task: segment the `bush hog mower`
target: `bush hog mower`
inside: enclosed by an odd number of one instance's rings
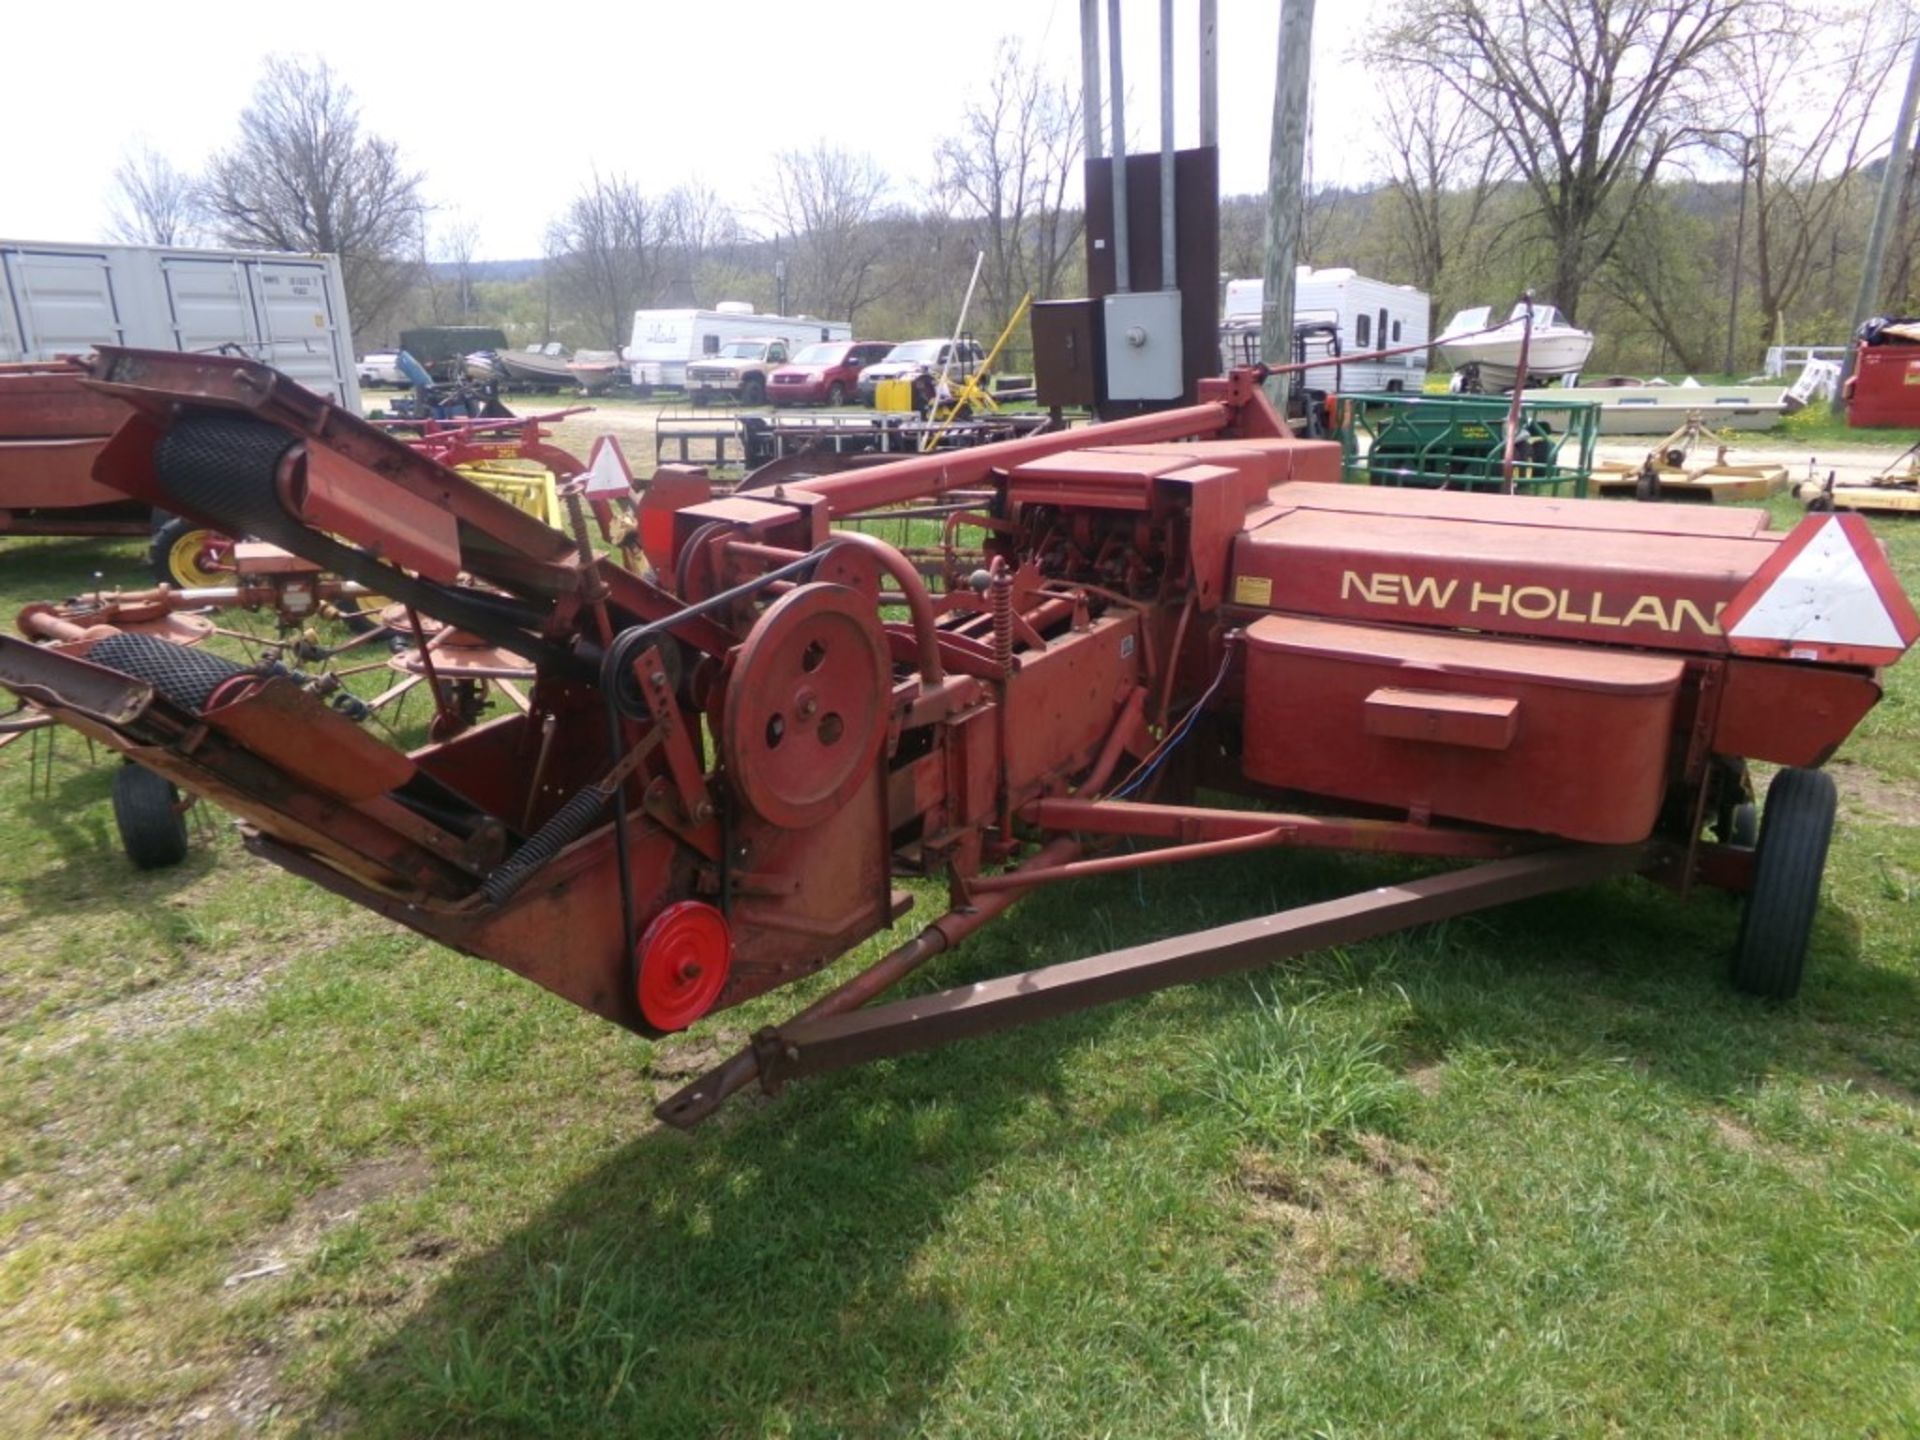
[[[1875,673],[1912,645],[1920,625],[1860,518],[1826,515],[1772,535],[1765,514],[1342,486],[1338,445],[1290,437],[1247,370],[1201,384],[1198,404],[707,501],[690,492],[657,532],[656,581],[593,554],[584,523],[564,535],[254,362],[105,349],[92,381],[135,411],[100,457],[103,483],[231,532],[249,532],[519,657],[536,672],[529,707],[410,754],[391,748],[291,680],[136,635],[97,645],[86,658],[0,639],[0,684],[239,817],[249,846],[275,863],[454,948],[498,962],[615,1023],[653,1037],[816,971],[906,912],[896,875],[944,876],[951,906],[910,940],[661,1105],[663,1119],[691,1125],[745,1084],[781,1082],[1620,874],[1748,891],[1731,970],[1741,988],[1783,998],[1798,988],[1835,806],[1822,763],[1881,694]],[[1284,913],[891,1003],[867,1003],[1041,884],[1288,845],[1387,852],[1463,865]],[[957,542],[932,583],[894,548],[835,519],[969,490],[991,498],[945,523]],[[1783,765],[1755,834],[1745,758]]]

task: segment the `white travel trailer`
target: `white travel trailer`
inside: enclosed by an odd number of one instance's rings
[[[1296,269],[1294,315],[1296,323],[1323,321],[1337,324],[1342,355],[1410,345],[1424,346],[1429,339],[1431,298],[1413,287],[1369,278],[1345,267],[1316,270],[1303,266]],[[1427,354],[1423,348],[1394,358],[1340,365],[1337,382],[1333,366],[1317,367],[1305,372],[1305,388],[1333,392],[1419,392],[1427,366]],[[1264,286],[1261,279],[1230,280],[1226,288],[1222,340],[1231,351],[1236,337],[1253,330],[1255,351]]]
[[[687,363],[718,354],[723,342],[736,339],[783,338],[795,349],[821,341],[852,340],[852,326],[844,322],[756,313],[750,302],[723,301],[714,310],[668,309],[636,311],[626,358],[630,364],[632,385],[643,393],[655,388],[685,389]]]
[[[273,366],[307,388],[357,410],[360,402],[357,370],[339,264],[336,256],[162,247],[52,243],[0,240],[0,363],[82,355],[101,344],[191,352],[226,348]]]

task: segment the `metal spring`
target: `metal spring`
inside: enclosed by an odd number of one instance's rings
[[[1003,675],[1009,677],[1014,673],[1013,650],[1012,615],[1013,580],[1003,557],[996,556],[993,561],[989,591],[994,660]]]
[[[545,863],[589,829],[608,802],[609,795],[596,785],[589,785],[570,799],[508,859],[486,876],[479,888],[490,904],[499,905],[509,898]]]

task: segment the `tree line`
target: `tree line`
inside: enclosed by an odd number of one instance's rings
[[[1886,155],[1887,89],[1900,80],[1920,26],[1912,4],[1842,3],[1817,11],[1789,0],[1410,0],[1358,56],[1374,87],[1355,107],[1380,121],[1371,179],[1310,175],[1303,201],[1302,264],[1344,265],[1429,292],[1438,322],[1468,304],[1506,305],[1525,289],[1597,332],[1596,367],[1647,372],[1752,370],[1768,342],[1836,342],[1846,334],[1873,195],[1886,163],[1914,168],[1914,150]],[[1082,293],[1081,127],[1077,94],[1007,42],[931,160],[932,179],[912,192],[863,153],[824,143],[777,153],[756,207],[744,211],[702,184],[655,191],[630,173],[592,174],[548,228],[543,255],[517,279],[490,276],[476,226],[423,203],[423,178],[389,141],[365,131],[352,93],[324,63],[269,60],[232,145],[192,177],[149,152],[129,157],[115,177],[119,236],[156,244],[191,240],[340,254],[355,333],[368,346],[415,322],[500,324],[516,344],[552,339],[606,349],[625,342],[634,309],[747,300],[761,308],[851,321],[859,334],[901,338],[951,329],[977,257],[984,257],[969,328],[991,338],[1020,300]],[[1240,195],[1221,202],[1222,271],[1260,274],[1265,197]],[[1920,244],[1920,186],[1910,186],[1890,250],[1889,308],[1913,308]]]

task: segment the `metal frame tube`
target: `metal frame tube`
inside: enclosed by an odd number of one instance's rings
[[[1120,0],[1108,0],[1108,49],[1112,143],[1111,185],[1113,212],[1113,238],[1115,269],[1114,293],[1128,293],[1131,289],[1130,258],[1127,193],[1127,147],[1124,112],[1124,78],[1122,66],[1122,33]]]
[[[1642,844],[1616,847],[1572,846],[1487,863],[1105,954],[1019,973],[825,1019],[792,1023],[755,1035],[754,1046],[764,1084],[770,1085],[875,1059],[901,1055],[1185,983],[1214,978],[1321,948],[1350,944],[1398,930],[1651,868],[1664,861],[1665,847]]]
[[[1099,23],[1099,0],[1080,0],[1083,129],[1086,160],[1098,160],[1103,156]]]
[[[1205,403],[1068,430],[1052,431],[990,446],[915,454],[894,462],[756,492],[755,498],[776,500],[810,497],[823,501],[834,517],[989,484],[994,471],[1008,471],[1030,460],[1093,445],[1142,444],[1215,435],[1244,412],[1220,402]]]
[[[1199,0],[1199,87],[1200,121],[1199,143],[1203,147],[1217,147],[1219,140],[1218,63],[1218,0]]]
[[[1160,81],[1161,85],[1160,210],[1161,242],[1161,288],[1168,291],[1177,290],[1176,235],[1174,67],[1173,0],[1160,0]]]

